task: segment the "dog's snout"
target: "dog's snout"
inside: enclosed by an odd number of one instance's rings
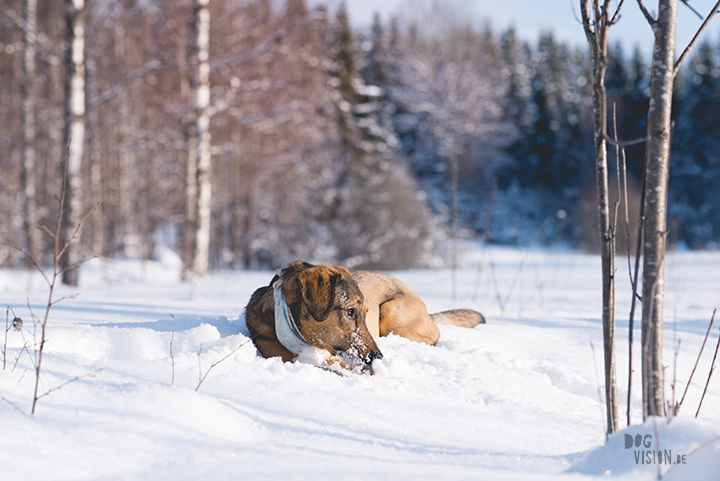
[[[362,369],[362,373],[373,375],[374,371],[372,365],[373,361],[377,359],[383,359],[383,355],[379,349],[373,349],[369,355],[366,359],[364,367]]]
[[[372,363],[375,359],[379,360],[383,359],[383,355],[381,351],[379,349],[375,349],[371,351],[369,358],[369,362]]]

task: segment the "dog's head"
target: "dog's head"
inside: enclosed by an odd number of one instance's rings
[[[367,327],[365,319],[367,311],[361,290],[349,271],[343,267],[317,266],[302,262],[295,262],[281,272],[281,276],[283,280],[282,291],[297,328],[310,346],[324,350],[353,366],[361,367],[365,372],[372,372],[371,364],[374,359],[382,359],[382,354]]]

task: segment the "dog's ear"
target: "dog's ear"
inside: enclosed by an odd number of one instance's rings
[[[335,266],[334,269],[340,271],[340,273],[349,278],[352,278],[352,274],[347,268],[340,266]]]
[[[333,308],[335,293],[335,288],[341,275],[321,266],[301,271],[297,281],[299,284],[303,300],[308,310],[316,321],[321,322],[327,318]]]

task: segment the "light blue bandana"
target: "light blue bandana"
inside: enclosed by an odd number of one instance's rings
[[[276,335],[280,343],[289,351],[297,355],[305,348],[309,346],[309,344],[301,333],[293,319],[281,289],[282,283],[282,279],[278,279],[273,285],[274,294],[275,316],[275,325]]]

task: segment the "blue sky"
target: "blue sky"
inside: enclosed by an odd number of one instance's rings
[[[441,5],[453,6],[461,12],[479,23],[489,21],[494,31],[501,31],[513,25],[520,37],[532,42],[536,41],[541,31],[552,30],[558,39],[577,45],[586,45],[583,29],[578,20],[579,14],[579,0],[435,0]],[[610,42],[621,41],[628,55],[637,44],[650,55],[652,46],[652,34],[649,26],[640,13],[636,0],[626,0],[623,9],[624,14],[619,24],[612,28]],[[386,20],[396,13],[415,8],[432,0],[345,0],[351,20],[358,28],[370,25],[375,11],[379,12],[382,18]],[[679,10],[677,42],[680,52],[692,38],[702,21],[684,5],[680,4]],[[690,0],[691,5],[703,15],[708,13],[717,0]],[[703,37],[716,42],[720,28],[720,14],[711,23]],[[645,0],[645,4],[649,10],[657,10],[657,0]],[[338,4],[340,0],[327,0],[331,5]],[[317,3],[323,0],[310,0],[310,3]]]

